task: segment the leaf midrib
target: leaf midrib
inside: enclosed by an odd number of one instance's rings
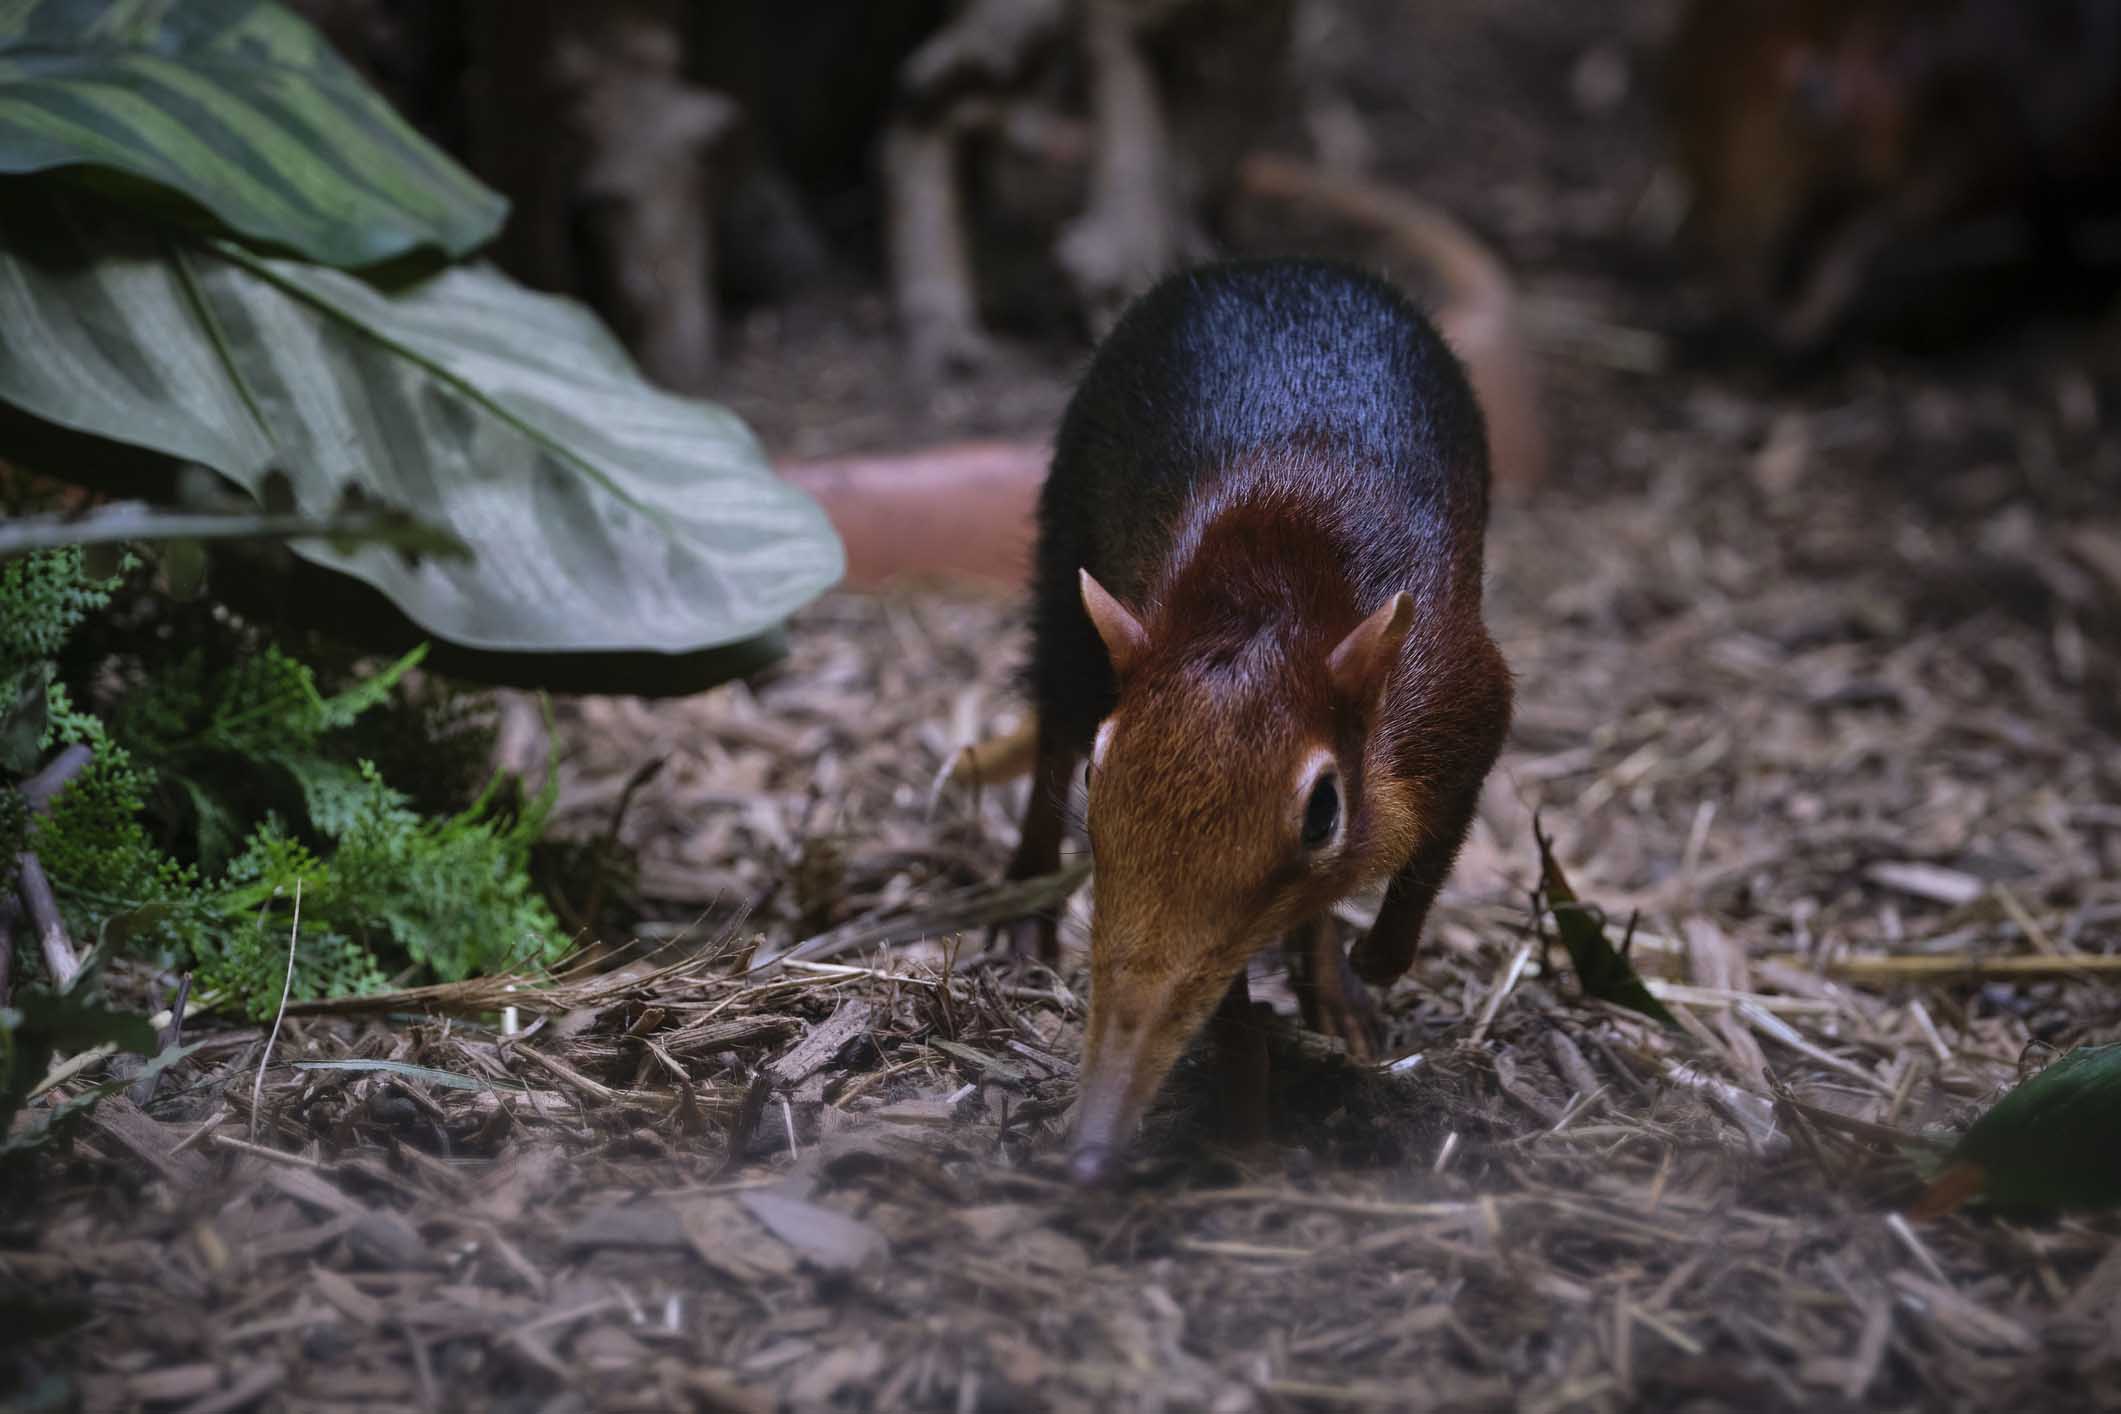
[[[342,326],[407,360],[489,413],[539,447],[576,468],[619,503],[651,520],[666,538],[676,538],[674,523],[665,512],[631,494],[595,463],[522,418],[477,385],[394,336],[360,320],[330,300],[285,277],[272,265],[227,240],[212,241],[216,253]],[[217,353],[226,354],[217,340]]]

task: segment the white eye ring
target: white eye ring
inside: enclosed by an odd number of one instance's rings
[[[1117,723],[1116,714],[1106,718],[1099,726],[1094,737],[1091,755],[1091,768],[1093,772],[1101,768]]]
[[[1314,855],[1338,848],[1345,830],[1347,813],[1345,785],[1340,781],[1335,756],[1329,748],[1317,747],[1305,757],[1297,777],[1293,815],[1297,838]],[[1308,813],[1314,795],[1322,781],[1333,780],[1335,795],[1335,807],[1330,831],[1314,845],[1307,840]]]

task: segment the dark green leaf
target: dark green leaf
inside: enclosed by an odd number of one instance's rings
[[[1024,1071],[994,1056],[973,1047],[940,1039],[931,1039],[929,1043],[932,1047],[988,1073],[1003,1082],[1024,1083],[1029,1078]]]
[[[157,1045],[156,1033],[144,1017],[118,1011],[87,1000],[74,993],[61,994],[40,991],[18,998],[16,1008],[21,1018],[17,1029],[46,1038],[56,1049],[71,1051],[107,1044],[142,1055],[153,1053]]]
[[[188,1046],[171,1047],[152,1056],[137,1072],[102,1083],[53,1105],[31,1129],[0,1141],[0,1153],[18,1152],[39,1147],[65,1135],[75,1123],[84,1118],[103,1098],[134,1085],[151,1079],[190,1056],[205,1043],[198,1042]]]
[[[2022,1211],[2121,1206],[2121,1044],[2077,1047],[2002,1098],[1966,1131],[1943,1174],[1917,1210],[1926,1215],[1948,1210],[1961,1197],[1977,1193],[1995,1208]]]
[[[263,0],[13,0],[0,6],[0,175],[65,169],[93,176],[111,172],[179,194],[236,234],[337,266],[365,267],[428,247],[458,258],[489,240],[505,216],[507,204],[411,129],[301,18]]]
[[[471,545],[477,564],[416,564],[374,545],[348,554],[316,541],[296,543],[296,555],[376,587],[429,634],[478,652],[682,654],[747,648],[839,577],[844,562],[836,536],[815,503],[772,473],[748,428],[724,409],[650,388],[604,329],[576,304],[532,294],[487,269],[452,269],[390,297],[330,269],[260,258],[226,243],[174,252],[110,219],[77,206],[6,225],[0,243],[0,398],[47,422],[210,466],[261,498],[273,477],[286,476],[305,515],[339,508],[354,486]]]
[[[159,1041],[146,1019],[86,1001],[78,992],[65,994],[38,991],[17,997],[13,1006],[0,1009],[0,1154],[43,1143],[53,1135],[49,1122],[22,1136],[9,1137],[16,1112],[45,1073],[52,1057],[58,1051],[78,1051],[105,1044],[143,1055],[152,1053]]]
[[[1577,899],[1535,818],[1534,833],[1541,863],[1540,894],[1544,911],[1551,914],[1557,932],[1585,993],[1643,1013],[1670,1027],[1678,1025],[1668,1010],[1650,993],[1625,956],[1607,939],[1603,914]]]

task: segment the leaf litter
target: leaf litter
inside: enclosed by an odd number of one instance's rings
[[[2120,912],[2110,774],[2063,683],[2034,679],[2008,624],[1843,634],[1829,654],[1758,605],[1683,593],[1643,622],[1567,614],[1512,572],[1563,518],[1596,529],[1577,575],[1630,592],[1622,570],[1733,492],[1699,481],[1680,500],[1544,506],[1497,522],[1496,618],[1523,681],[1524,716],[1412,978],[1389,997],[1394,1062],[1373,1072],[1274,1019],[1278,1130],[1264,1153],[1220,1153],[1194,1118],[1213,1100],[1204,1066],[1183,1069],[1122,1190],[1081,1196],[1056,1171],[1087,989],[1078,953],[1058,973],[979,962],[980,931],[952,920],[1006,860],[1022,786],[928,804],[927,783],[967,736],[1009,725],[1016,608],[947,593],[828,599],[799,629],[795,659],[769,682],[674,704],[582,699],[565,707],[567,812],[604,828],[604,788],[652,751],[671,761],[627,821],[648,877],[716,879],[650,902],[669,918],[633,956],[291,1012],[249,1128],[258,1031],[193,1032],[203,1050],[169,1075],[151,1117],[109,1108],[5,1221],[0,1281],[94,1313],[37,1358],[74,1374],[92,1407],[501,1403],[569,1396],[581,1407],[1160,1408],[1531,1407],[1925,1405],[1975,1391],[2096,1408],[2117,1385],[2112,1213],[2002,1220],[1975,1207],[1930,1223],[1904,1219],[1952,1134],[2016,1083],[2028,1052],[2121,1036],[2111,985],[2060,971],[2017,979],[1836,972],[1856,960],[2112,956]],[[1538,959],[1529,891],[1542,875],[1534,809],[1583,900],[1639,916],[1629,960],[1678,1028],[1591,996]],[[1852,673],[1892,679],[1913,715],[1884,750],[1872,705],[1819,706]],[[1918,861],[1982,880],[1980,893],[1908,895],[1868,864]],[[795,944],[856,923],[897,939],[808,963]],[[2018,717],[2044,749],[2024,755],[1962,724],[1985,713]],[[1823,597],[1881,585],[1869,569],[1812,567]],[[1697,693],[1701,661],[1743,663],[1744,681]],[[829,888],[799,882],[824,839],[837,851]],[[1699,844],[1701,800],[1722,802]],[[1082,941],[1080,893],[1063,936]],[[1289,1005],[1271,974],[1255,994]]]

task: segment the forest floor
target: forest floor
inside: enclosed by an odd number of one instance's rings
[[[1666,331],[1691,288],[1638,228],[1656,147],[1635,5],[1347,2],[1380,39],[1341,58],[1383,174],[1456,210],[1509,257],[1533,307],[1555,453],[1551,484],[1493,517],[1489,621],[1520,683],[1514,734],[1412,974],[1388,997],[1392,1064],[1360,1070],[1297,1030],[1273,981],[1276,1129],[1267,1149],[1225,1154],[1199,1132],[1208,1076],[1183,1069],[1119,1190],[1085,1197],[1055,1175],[1085,1000],[1080,895],[1059,974],[979,960],[980,935],[934,922],[1000,874],[1025,789],[932,793],[950,754],[1020,713],[1021,604],[962,590],[830,596],[797,619],[790,660],[758,682],[676,702],[581,698],[560,704],[564,824],[594,835],[621,809],[649,919],[645,957],[536,991],[469,985],[419,1009],[291,1015],[260,1081],[261,1030],[213,1031],[147,1115],[119,1101],[0,1223],[0,1275],[87,1319],[24,1348],[15,1372],[72,1384],[88,1408],[907,1409],[2121,1409],[2121,1219],[1901,1218],[1922,1180],[1886,1132],[1950,1131],[2070,1044],[2121,1040],[2121,973],[2069,975],[2075,956],[2121,957],[2121,755],[2113,662],[2121,608],[2121,344],[2114,325],[2020,325],[1946,357],[1870,353],[1796,379],[1690,360]],[[864,305],[796,310],[739,331],[730,395],[778,452],[881,451],[959,435],[1047,436],[1081,349],[1010,345],[996,370],[930,398],[878,377],[895,359],[882,315]],[[1635,927],[1633,955],[1681,1026],[1588,1000],[1534,937],[1535,812],[1580,895]],[[816,937],[804,960],[746,965]],[[428,1071],[296,1067],[381,1060]]]

